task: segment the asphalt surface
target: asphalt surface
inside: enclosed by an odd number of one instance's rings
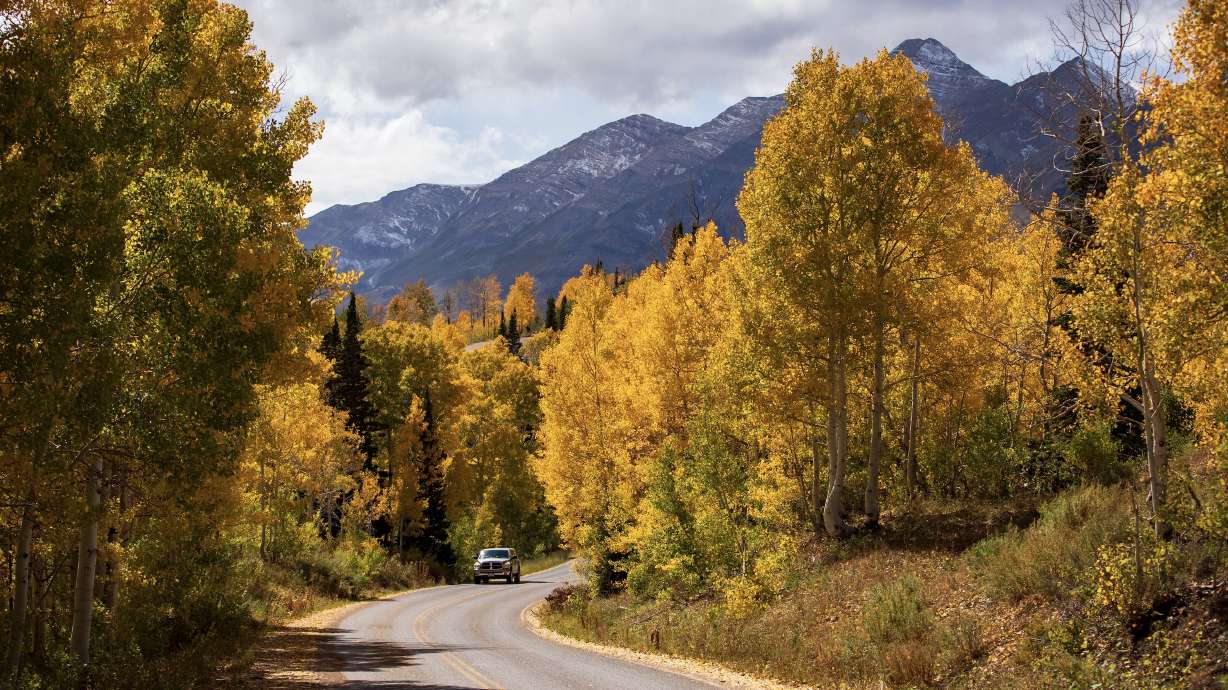
[[[523,577],[520,584],[463,584],[419,590],[366,606],[338,621],[320,648],[330,670],[327,680],[348,688],[462,688],[551,689],[555,688],[662,689],[710,688],[715,687],[674,673],[548,641],[527,629],[522,613],[561,584],[578,579],[569,563]]]

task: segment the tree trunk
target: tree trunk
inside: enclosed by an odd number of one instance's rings
[[[1149,481],[1149,503],[1151,508],[1155,533],[1158,538],[1166,539],[1170,534],[1171,528],[1162,518],[1161,513],[1165,500],[1168,457],[1166,422],[1163,395],[1155,378],[1151,371],[1149,362],[1145,362],[1143,373],[1141,377],[1146,434]]]
[[[24,649],[24,636],[29,599],[30,581],[30,566],[32,546],[34,515],[32,492],[27,498],[23,511],[18,537],[15,567],[15,584],[6,662],[8,673],[15,677],[18,673]]]
[[[919,401],[919,370],[921,350],[920,336],[917,336],[914,341],[909,409],[909,415],[906,439],[905,479],[907,496],[911,499],[914,495],[916,483],[916,436],[918,431]]]
[[[848,526],[844,519],[843,488],[847,463],[847,392],[845,374],[844,349],[845,344],[842,336],[833,339],[829,354],[828,380],[831,396],[827,418],[829,470],[829,486],[823,510],[824,527],[829,535],[837,537],[848,536]]]
[[[817,426],[817,411],[812,408],[811,413],[816,419],[816,426],[811,433],[811,448],[812,456],[810,486],[810,502],[815,533],[819,534],[824,528],[823,507],[824,500],[820,490],[822,457],[820,435]],[[831,434],[829,430],[828,441],[830,445]]]
[[[89,665],[90,640],[93,602],[93,591],[96,572],[100,505],[99,487],[100,461],[96,461],[87,472],[85,492],[88,510],[83,519],[79,540],[71,637],[71,649],[81,668]]]
[[[871,439],[868,459],[867,478],[864,500],[864,508],[866,516],[866,527],[870,529],[878,528],[880,516],[879,493],[879,470],[883,453],[882,422],[884,407],[884,324],[879,319],[875,325],[875,332],[871,413]]]
[[[265,476],[265,462],[263,453],[260,453],[258,462],[259,468],[259,496],[260,530],[259,557],[262,562],[267,562],[267,527],[266,500],[267,486]]]

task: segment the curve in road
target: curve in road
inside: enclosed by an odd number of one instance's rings
[[[689,677],[549,641],[528,630],[521,614],[559,585],[578,579],[570,562],[526,577],[518,584],[454,585],[419,590],[370,604],[339,620],[329,638],[321,642],[321,653],[330,663],[327,681],[353,688],[431,688],[439,690],[485,688],[546,690],[555,688],[640,689],[689,689],[715,687]]]

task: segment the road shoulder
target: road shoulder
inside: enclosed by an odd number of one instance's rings
[[[732,670],[715,663],[661,654],[653,654],[621,647],[599,644],[566,636],[544,626],[538,617],[537,610],[546,603],[540,600],[522,610],[521,619],[526,628],[540,637],[549,641],[647,667],[672,673],[719,687],[753,690],[795,690],[806,686],[791,685],[772,680],[760,678]]]

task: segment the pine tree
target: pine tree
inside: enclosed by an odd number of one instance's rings
[[[500,319],[497,331],[497,336],[506,338],[508,333],[507,328],[507,323],[504,314],[500,311]]]
[[[369,383],[366,375],[367,361],[363,352],[360,338],[361,324],[359,320],[355,296],[352,292],[347,310],[344,336],[337,351],[333,377],[326,386],[328,402],[336,409],[346,412],[348,416],[348,428],[360,437],[362,450],[369,470],[372,466],[376,451],[374,435],[376,428],[373,408],[368,398]]]
[[[508,349],[511,354],[517,355],[521,347],[520,332],[517,320],[517,312],[513,311],[508,322],[504,335],[507,341]]]
[[[438,439],[429,390],[426,390],[423,401],[424,424],[421,436],[421,456],[419,461],[417,499],[422,505],[422,528],[416,539],[417,550],[425,557],[430,558],[446,573],[455,565],[455,555],[448,540],[449,521],[447,515],[443,469],[444,455]]]
[[[564,296],[561,301],[559,307],[557,317],[558,330],[563,330],[571,308],[567,296]]]
[[[546,299],[546,307],[545,328],[549,330],[558,330],[555,299],[552,297]]]
[[[1089,246],[1097,230],[1096,220],[1089,208],[1089,203],[1103,198],[1109,186],[1110,176],[1106,144],[1099,119],[1086,112],[1079,120],[1075,145],[1076,152],[1071,161],[1071,171],[1066,181],[1067,193],[1060,203],[1056,231],[1063,248],[1057,263],[1064,273],[1069,273]],[[1142,428],[1142,413],[1124,399],[1119,404],[1118,416],[1111,434],[1120,446],[1123,457],[1141,454],[1144,450]],[[1072,314],[1068,312],[1057,316],[1057,323],[1078,343],[1085,354],[1106,370],[1122,366],[1105,349],[1102,344],[1091,341],[1079,331]],[[1062,427],[1072,425],[1074,415],[1069,411],[1078,395],[1078,389],[1056,390],[1050,404],[1051,432],[1058,433]],[[1079,295],[1084,287],[1064,274],[1055,280],[1059,289],[1068,294]],[[1130,393],[1137,396],[1137,389]]]
[[[1067,194],[1062,202],[1059,217],[1062,221],[1056,230],[1063,244],[1063,253],[1065,261],[1073,261],[1082,253],[1095,233],[1096,227],[1095,219],[1088,207],[1088,201],[1102,198],[1107,190],[1110,176],[1104,137],[1098,119],[1090,114],[1084,114],[1079,121],[1075,146],[1077,151],[1071,161],[1071,171],[1067,181]]]
[[[669,255],[671,259],[678,244],[686,235],[683,224],[679,222],[672,227],[670,231],[670,250]]]
[[[339,354],[341,344],[341,340],[338,321],[335,316],[331,328],[323,337],[318,350],[330,360],[335,362]]]

